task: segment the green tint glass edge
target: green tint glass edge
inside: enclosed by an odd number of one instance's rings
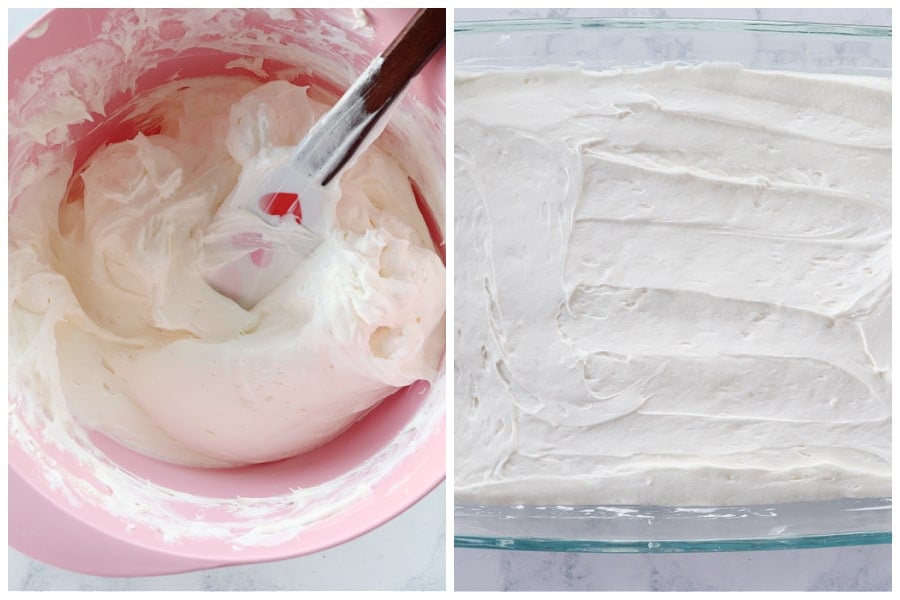
[[[888,39],[892,37],[892,26],[876,26],[825,24],[796,22],[759,21],[716,19],[701,20],[679,19],[622,19],[600,18],[575,18],[571,19],[540,19],[469,21],[454,22],[454,33],[477,33],[562,30],[573,29],[633,29],[667,31],[742,31],[841,36]]]
[[[563,540],[532,538],[454,536],[455,548],[475,548],[504,550],[597,553],[672,553],[746,551],[806,549],[848,546],[891,544],[893,535],[889,532],[809,536],[794,538],[679,541],[635,541]]]

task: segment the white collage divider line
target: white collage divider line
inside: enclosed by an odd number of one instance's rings
[[[453,9],[447,6],[447,33],[445,45],[445,167],[446,173],[445,196],[445,211],[446,301],[445,369],[446,389],[445,407],[446,429],[446,464],[445,536],[446,544],[445,557],[445,586],[447,590],[453,591],[455,576],[454,545],[454,460],[455,456],[454,415],[455,382],[454,369],[455,344],[454,307],[455,246],[454,237],[454,106],[454,67],[455,45]]]

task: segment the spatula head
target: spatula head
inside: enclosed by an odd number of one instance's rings
[[[212,287],[247,309],[251,308],[295,270],[300,262],[320,245],[327,228],[325,211],[337,203],[337,191],[318,185],[287,159],[274,161],[271,157],[259,157],[259,164],[245,166],[237,185],[218,210],[203,239],[199,267],[204,278]],[[248,201],[249,196],[259,196],[253,201]]]

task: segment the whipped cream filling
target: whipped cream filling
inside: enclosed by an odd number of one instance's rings
[[[405,170],[385,149],[373,145],[342,178],[335,223],[320,246],[250,311],[210,288],[197,266],[204,232],[245,165],[266,151],[295,145],[327,107],[308,96],[308,89],[279,81],[264,84],[232,76],[176,81],[143,97],[134,112],[157,123],[159,132],[106,146],[92,156],[62,205],[62,193],[33,194],[10,216],[11,320],[14,334],[28,349],[10,373],[27,390],[34,357],[40,356],[63,398],[48,390],[30,391],[47,405],[66,405],[80,423],[153,457],[187,465],[222,466],[271,461],[305,452],[335,437],[390,393],[415,381],[436,379],[443,350],[444,268],[430,238]],[[27,328],[36,308],[45,305],[52,307]]]
[[[155,547],[199,541],[255,559],[274,556],[266,548],[294,548],[299,536],[315,536],[324,520],[386,499],[391,502],[417,486],[422,456],[427,456],[430,443],[444,430],[444,365],[433,382],[418,381],[397,402],[416,406],[408,421],[396,425],[376,450],[362,442],[357,461],[319,481],[302,479],[309,468],[306,457],[265,467],[299,474],[296,486],[276,476],[274,488],[259,485],[255,469],[237,469],[200,476],[238,482],[236,490],[211,490],[169,477],[184,470],[127,455],[76,421],[65,396],[53,352],[56,325],[63,316],[84,312],[67,279],[55,270],[49,236],[68,235],[64,209],[55,220],[51,213],[78,187],[68,188],[69,179],[84,165],[84,148],[111,139],[134,138],[134,126],[151,133],[155,122],[151,107],[132,98],[157,85],[185,77],[183,69],[197,67],[197,54],[225,66],[214,73],[233,75],[236,85],[240,75],[313,84],[308,95],[311,106],[334,102],[334,92],[347,86],[372,58],[375,30],[350,10],[255,9],[111,9],[90,23],[94,37],[88,44],[36,63],[26,74],[21,67],[22,52],[10,53],[9,193],[10,254],[19,254],[10,262],[9,411],[10,467],[38,490],[94,526]],[[400,102],[378,144],[419,185],[424,213],[432,211],[429,227],[439,236],[444,224],[444,115],[440,87],[415,86]],[[44,35],[73,26],[68,16],[51,13]],[[314,473],[328,460],[310,459]],[[187,451],[173,444],[173,457]],[[23,238],[37,243],[17,244]]]
[[[720,505],[890,495],[891,81],[877,78],[754,72],[733,65],[707,64],[599,72],[553,69],[456,74],[455,209],[456,498],[460,503]]]

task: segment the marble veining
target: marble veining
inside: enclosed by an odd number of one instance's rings
[[[779,551],[682,554],[588,554],[505,551],[501,550],[457,549],[455,553],[455,590],[460,591],[552,591],[776,591],[882,591],[891,589],[891,548],[887,545]]]

